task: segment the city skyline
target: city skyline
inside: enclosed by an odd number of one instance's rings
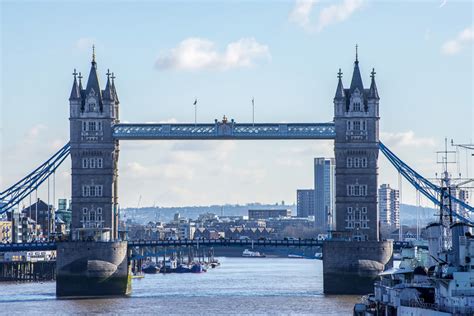
[[[161,20],[136,25],[139,35],[121,25],[104,25],[104,29],[93,29],[86,22],[97,17],[102,10],[92,11],[78,30],[72,22],[61,29],[51,29],[54,25],[41,24],[42,19],[52,18],[47,3],[28,6],[11,2],[2,3],[2,76],[1,139],[1,187],[7,187],[42,162],[68,140],[68,98],[72,82],[71,72],[75,67],[87,77],[91,55],[91,45],[95,43],[101,87],[105,86],[107,68],[115,72],[123,122],[194,122],[194,100],[198,99],[198,122],[211,122],[225,115],[239,122],[252,122],[252,99],[255,103],[256,122],[327,122],[333,119],[332,101],[337,84],[336,70],[342,68],[344,85],[348,87],[355,55],[354,46],[358,42],[360,64],[364,85],[369,84],[369,72],[374,66],[381,102],[381,140],[416,170],[431,179],[439,169],[434,151],[442,149],[445,136],[463,144],[472,140],[472,94],[458,93],[472,88],[472,18],[469,14],[470,3],[448,3],[442,7],[436,2],[397,5],[392,10],[412,9],[395,37],[383,38],[383,32],[393,33],[393,26],[383,25],[376,29],[370,24],[390,18],[390,5],[364,1],[339,1],[334,4],[296,1],[268,5],[268,16],[262,17],[254,13],[264,5],[252,3],[216,4],[218,16],[205,15],[206,8],[211,4],[172,6],[167,3],[140,3],[129,19],[137,22],[141,14],[151,18],[155,13]],[[162,206],[286,201],[294,204],[296,188],[312,187],[312,159],[318,156],[333,157],[332,141],[206,142],[146,142],[128,143],[122,140],[119,164],[120,206],[136,206],[139,196],[143,197],[141,204]],[[178,27],[168,34],[160,33],[156,42],[151,43],[145,35],[147,29],[162,28],[169,22],[176,26],[190,18],[193,10],[200,12],[198,25]],[[70,160],[58,171],[56,197],[68,197],[70,193]],[[379,183],[390,183],[396,188],[396,171],[381,156]],[[232,15],[239,28],[224,22],[221,32],[206,27],[206,17],[215,25]],[[124,16],[128,3],[110,9],[110,16],[118,19]],[[414,204],[414,191],[405,183],[404,202]],[[55,5],[59,11],[78,9],[76,4]],[[34,40],[41,32],[59,36],[47,36],[42,44]],[[397,42],[411,45],[408,53],[396,48]],[[373,43],[372,36],[380,36],[382,44]],[[164,15],[173,13],[178,21],[172,21]],[[445,121],[458,120],[455,128]],[[337,44],[333,38],[348,38]],[[15,21],[20,13],[27,18]],[[330,12],[346,12],[342,17]],[[111,27],[116,32],[107,37]],[[23,108],[20,121],[18,108]],[[366,16],[374,19],[364,23]],[[428,17],[416,15],[422,11]],[[15,41],[22,35],[25,41]],[[58,14],[62,20],[68,15]]]

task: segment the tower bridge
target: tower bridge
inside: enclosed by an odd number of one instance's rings
[[[285,140],[305,139],[310,140],[333,139],[336,168],[335,218],[331,241],[324,242],[324,289],[326,293],[350,294],[370,292],[374,279],[390,260],[393,246],[391,242],[379,240],[379,217],[377,209],[377,186],[379,149],[408,181],[418,190],[443,209],[440,199],[448,197],[469,211],[473,211],[472,207],[450,196],[447,191],[428,181],[406,164],[379,141],[379,96],[373,69],[369,88],[365,88],[360,71],[357,53],[349,88],[345,88],[342,79],[342,73],[339,68],[337,86],[334,98],[334,116],[331,122],[317,123],[241,123],[225,118],[206,124],[166,124],[120,123],[119,116],[120,105],[113,72],[108,71],[105,89],[101,89],[97,72],[97,65],[94,52],[85,89],[82,82],[82,75],[75,71],[69,101],[70,142],[43,164],[18,182],[0,193],[0,213],[9,211],[43,183],[70,154],[71,160],[71,197],[72,217],[70,242],[2,246],[0,249],[50,247],[57,248],[57,296],[68,296],[125,294],[130,292],[129,267],[127,246],[135,245],[121,240],[118,231],[118,165],[120,141],[131,140]],[[455,213],[459,220],[472,223],[471,219]],[[280,241],[277,246],[291,246]],[[230,245],[231,241],[221,242]]]

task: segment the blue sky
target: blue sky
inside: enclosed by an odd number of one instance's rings
[[[337,83],[336,73],[339,67],[344,73],[344,85],[349,86],[354,58],[354,45],[358,43],[361,70],[365,85],[369,85],[369,73],[374,66],[381,102],[381,139],[401,157],[427,177],[433,177],[439,170],[434,152],[442,148],[444,136],[463,144],[473,140],[473,4],[469,1],[384,1],[338,0],[334,1],[243,1],[121,2],[101,1],[47,2],[1,1],[1,88],[0,187],[4,188],[20,178],[48,157],[68,139],[68,100],[74,67],[87,77],[91,56],[91,45],[95,44],[100,78],[103,86],[108,67],[117,75],[116,83],[121,103],[121,121],[132,122],[168,121],[187,122],[194,120],[193,100],[198,97],[198,121],[210,122],[225,115],[239,122],[251,121],[251,98],[255,98],[256,122],[328,122],[334,117],[332,101]],[[296,188],[312,188],[312,157],[333,155],[331,142],[275,142],[122,142],[120,161],[120,202],[122,206],[134,206],[142,194],[142,205],[183,205],[196,204],[295,201]],[[69,196],[69,164],[65,164],[58,173],[56,196]],[[380,181],[397,186],[397,175],[382,156],[380,160]],[[474,173],[473,160],[462,153],[459,170],[466,176],[466,165]],[[414,192],[404,183],[404,201],[413,203]]]

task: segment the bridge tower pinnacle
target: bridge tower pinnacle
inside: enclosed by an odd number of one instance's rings
[[[77,74],[74,70],[74,79],[70,99],[70,136],[72,171],[72,186],[71,199],[72,214],[71,235],[74,240],[81,240],[93,238],[103,240],[116,240],[118,236],[118,191],[117,184],[118,176],[117,167],[119,151],[118,141],[113,139],[113,125],[118,122],[119,103],[114,82],[114,76],[107,72],[107,81],[105,89],[101,91],[97,69],[95,49],[93,51],[90,71],[85,89],[83,90],[80,72],[78,84],[76,78]]]
[[[375,70],[371,74],[372,81],[370,89],[365,89],[359,67],[359,57],[356,47],[356,57],[351,82],[349,89],[344,89],[341,78],[342,74],[340,70],[338,74],[338,84],[334,100],[334,118],[336,135],[335,142],[336,174],[336,234],[359,241],[368,240],[377,241],[379,237],[379,220],[377,204],[378,152],[379,134],[379,98],[375,81]]]

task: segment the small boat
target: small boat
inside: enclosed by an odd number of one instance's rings
[[[182,264],[178,266],[174,271],[176,273],[191,273],[192,271],[192,267],[191,269],[188,265]]]
[[[288,258],[303,259],[304,257],[305,256],[294,254],[288,254]]]
[[[163,267],[160,270],[161,273],[173,273],[178,268],[176,259],[167,259],[169,260],[165,260]]]
[[[323,254],[321,253],[315,253],[314,258],[320,260],[324,259],[323,258]]]
[[[207,272],[207,271],[202,264],[198,263],[196,263],[191,266],[191,272],[194,273],[200,273]]]
[[[142,266],[142,272],[146,274],[155,274],[160,272],[160,268],[155,265],[157,264],[150,262],[146,263]]]
[[[266,257],[265,254],[261,253],[257,251],[251,251],[247,249],[245,249],[242,254],[242,257],[255,257],[262,258]]]

